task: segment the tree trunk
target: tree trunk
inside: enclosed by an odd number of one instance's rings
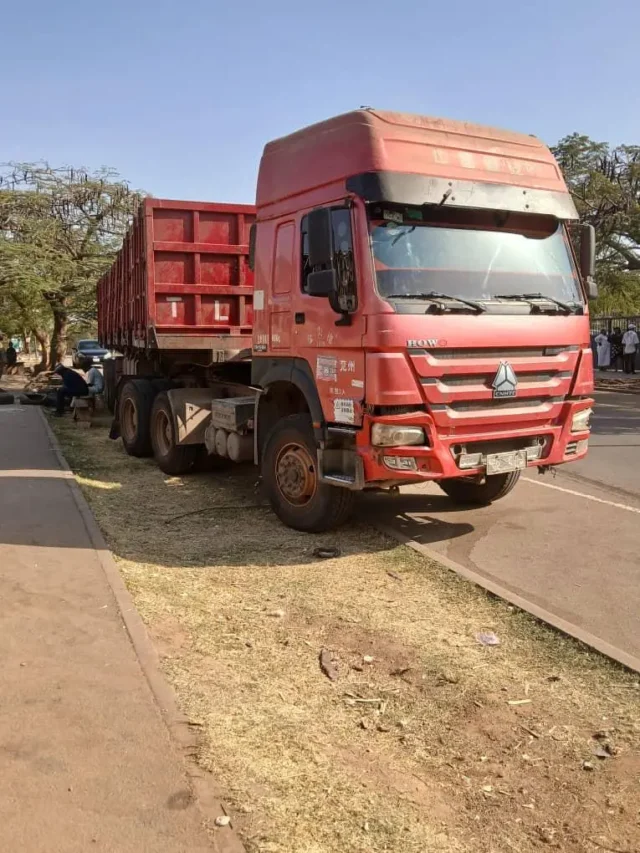
[[[24,354],[28,356],[31,354],[31,337],[29,331],[25,329],[22,333],[23,344]]]
[[[61,299],[51,302],[54,323],[50,347],[50,360],[52,365],[62,362],[66,354],[67,348],[67,337],[69,321],[66,300]]]
[[[33,333],[41,350],[41,359],[39,363],[35,368],[36,373],[51,369],[50,356],[50,342],[48,334],[44,331],[34,328]]]

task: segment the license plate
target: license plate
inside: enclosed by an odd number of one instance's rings
[[[489,454],[486,458],[486,474],[491,475],[500,474],[522,469],[526,468],[527,459],[525,450],[514,451],[496,454]]]

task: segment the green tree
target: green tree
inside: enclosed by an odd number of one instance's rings
[[[590,223],[595,227],[598,245],[597,262],[597,280],[601,291],[595,307],[596,313],[634,313],[640,311],[640,146],[621,145],[613,148],[606,143],[592,141],[588,136],[575,133],[562,139],[553,151],[562,169],[582,221]]]
[[[39,348],[41,359],[36,371],[46,369],[50,364],[50,343],[53,320],[49,307],[39,294],[35,294],[23,289],[14,288],[10,283],[3,282],[2,275],[0,271],[0,329],[4,334],[12,336],[20,336],[27,342],[32,334],[35,338]]]
[[[134,191],[113,170],[103,169],[96,172],[70,168],[54,168],[45,163],[13,164],[0,165],[0,287],[33,308],[42,301],[48,306],[52,317],[50,363],[61,360],[66,353],[70,323],[76,314],[85,322],[95,315],[95,282],[112,262],[140,199],[140,195]]]

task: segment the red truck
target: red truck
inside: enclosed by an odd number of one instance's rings
[[[357,492],[434,480],[456,503],[489,504],[510,492],[524,468],[546,468],[582,458],[587,451],[593,384],[587,300],[595,295],[593,228],[582,226],[577,254],[568,235],[576,210],[551,151],[535,137],[465,123],[366,109],[339,116],[267,144],[260,163],[256,207],[145,199],[112,269],[101,279],[98,289],[100,342],[123,355],[106,362],[106,389],[127,453],[154,456],[163,472],[185,474],[205,458],[255,462],[274,511],[286,525],[306,531],[323,531],[346,521]]]

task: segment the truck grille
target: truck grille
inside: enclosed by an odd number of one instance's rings
[[[426,403],[441,434],[458,434],[510,430],[514,423],[526,428],[551,424],[559,417],[562,405],[570,390],[580,352],[579,346],[550,345],[537,347],[430,349],[412,349],[409,353],[414,369],[420,378]],[[494,398],[493,386],[499,366],[504,362],[509,362],[518,380],[515,398]]]

